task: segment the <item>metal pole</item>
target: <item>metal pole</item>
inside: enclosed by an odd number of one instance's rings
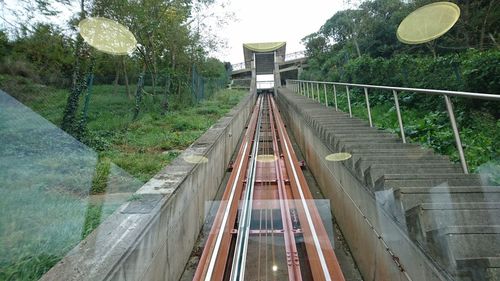
[[[349,114],[352,119],[352,112],[350,99],[349,88],[350,87],[346,86],[347,97],[348,103]]]
[[[309,83],[305,83],[307,96],[309,98],[310,97],[309,88]]]
[[[394,97],[397,114],[398,121],[400,129],[402,141],[404,143],[406,143],[405,133],[404,130],[400,108],[399,104],[397,91],[393,90],[393,95]]]
[[[367,109],[369,120],[370,127],[373,127],[371,112],[369,100],[368,93],[368,89],[366,88],[364,88],[366,104],[367,105]]]
[[[311,94],[311,98],[314,102],[314,85],[311,81],[310,86]]]
[[[333,85],[334,94],[335,110],[338,111],[337,99],[336,86],[337,85]]]
[[[325,102],[325,106],[328,107],[328,102],[327,93],[327,89],[326,84],[324,84],[324,88]]]
[[[317,95],[318,102],[321,103],[320,98],[320,96],[319,83],[316,83]]]
[[[459,133],[457,126],[452,103],[450,97],[447,95],[443,95],[445,99],[445,101],[449,116],[455,139],[457,148],[458,149],[461,165],[464,173],[467,174],[469,173],[461,141]]]

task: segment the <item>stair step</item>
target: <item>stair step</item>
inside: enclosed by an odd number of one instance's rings
[[[355,144],[375,143],[378,144],[382,143],[389,144],[387,143],[398,144],[402,144],[401,140],[397,138],[390,136],[392,137],[380,136],[373,136],[375,137],[367,138],[337,138],[337,139],[333,141],[335,151],[336,150],[341,150],[342,146],[348,144],[346,145]]]
[[[413,157],[406,157],[404,156],[400,157],[396,156],[392,157],[371,157],[368,155],[359,158],[355,164],[355,168],[357,172],[363,172],[369,167],[376,164],[380,164],[384,165],[385,164],[389,165],[398,164],[424,164],[426,163],[435,165],[438,164],[451,164],[448,159],[444,157],[431,155],[427,156],[417,157],[411,156]]]
[[[360,153],[354,154],[349,160],[350,168],[351,166],[353,170],[357,170],[357,166],[363,167],[363,171],[372,164],[379,163],[403,163],[406,161],[410,162],[417,161],[449,161],[447,157],[440,155],[435,154],[430,151],[426,150],[425,153],[420,152],[412,153],[408,153],[404,155],[392,155],[384,154]]]
[[[433,230],[450,226],[458,226],[500,225],[500,203],[494,202],[468,202],[464,203],[422,203],[410,209],[406,213],[406,222],[409,234],[411,238],[423,244],[427,241],[427,234]]]
[[[379,150],[384,149],[399,150],[412,149],[416,149],[420,150],[422,148],[416,144],[405,144],[398,142],[399,143],[394,143],[388,142],[390,143],[379,142],[381,143],[375,142],[353,142],[351,143],[343,143],[342,145],[342,149],[338,149],[341,151],[350,151],[356,149],[362,149]]]
[[[445,164],[415,164],[411,163],[409,164],[374,164],[364,171],[364,180],[368,187],[374,188],[378,179],[382,178],[386,174],[391,174],[408,175],[413,176],[425,174],[460,174],[462,171],[460,167],[451,163]]]
[[[476,174],[470,174],[456,173],[454,174],[422,174],[418,175],[396,174],[385,174],[376,181],[374,187],[376,191],[393,188],[413,186],[416,187],[441,186],[479,186],[483,185],[480,176]]]
[[[458,280],[500,280],[500,257],[483,257],[481,258],[472,258],[456,259],[457,269]]]
[[[453,226],[436,229],[427,233],[428,240],[427,244],[430,251],[434,253],[438,260],[447,267],[450,272],[457,272],[457,261],[480,259],[496,258],[500,257],[500,225],[493,225],[491,226]]]

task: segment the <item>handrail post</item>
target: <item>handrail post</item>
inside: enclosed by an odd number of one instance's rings
[[[393,90],[393,94],[396,108],[397,116],[401,134],[402,142],[405,143],[406,143],[405,133],[404,130],[402,118],[398,99],[398,95],[396,90]]]
[[[346,88],[347,97],[348,103],[349,115],[352,119],[352,112],[350,98],[349,88],[347,85]]]
[[[367,109],[369,121],[370,127],[373,127],[371,112],[369,100],[368,93],[368,89],[366,88],[364,88],[365,97]]]
[[[453,131],[457,148],[459,153],[459,156],[462,168],[464,173],[467,174],[469,173],[461,141],[459,133],[457,126],[452,103],[450,97],[447,95],[443,95],[444,97],[448,113]]]
[[[309,99],[309,87],[307,82],[304,83],[305,85],[307,96]]]
[[[319,103],[321,103],[320,99],[320,95],[319,84],[317,81],[316,85],[317,93],[317,98]]]
[[[328,107],[328,103],[327,92],[327,88],[326,84],[324,84],[324,88],[325,102],[325,106]]]
[[[311,97],[313,101],[315,101],[314,88],[314,82],[311,82]]]
[[[334,96],[335,110],[338,111],[337,96],[336,87],[335,83],[333,86]]]
[[[311,95],[311,99],[314,101],[315,100],[314,97],[314,83],[312,82],[310,82]]]

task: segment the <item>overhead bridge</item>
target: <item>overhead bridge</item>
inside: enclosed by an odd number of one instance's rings
[[[255,62],[251,63],[253,75],[247,97],[169,165],[139,190],[137,199],[122,206],[45,275],[42,280],[342,280],[460,280],[498,280],[500,273],[500,188],[483,176],[469,173],[450,97],[500,100],[497,95],[314,81],[288,80],[283,88],[277,78],[273,93],[256,94]],[[461,162],[453,163],[446,157],[418,145],[407,142],[397,96],[403,91],[419,94],[442,96],[447,109]],[[375,127],[371,117],[370,93],[375,90],[393,95],[400,131],[399,135]],[[364,95],[368,121],[354,117],[350,99],[353,95]],[[325,219],[315,199],[323,196],[328,199],[335,229],[333,240],[328,224],[332,224],[332,219]],[[347,102],[347,113],[339,110],[339,100]],[[344,158],[333,157],[344,152]]]

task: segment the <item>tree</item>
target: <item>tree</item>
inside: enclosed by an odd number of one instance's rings
[[[328,20],[326,22],[320,29],[320,31],[325,37],[330,38],[335,42],[339,44],[346,45],[350,42],[354,45],[357,55],[361,57],[361,52],[358,41],[358,37],[360,36],[362,20],[363,20],[363,10],[345,10],[338,12]]]

